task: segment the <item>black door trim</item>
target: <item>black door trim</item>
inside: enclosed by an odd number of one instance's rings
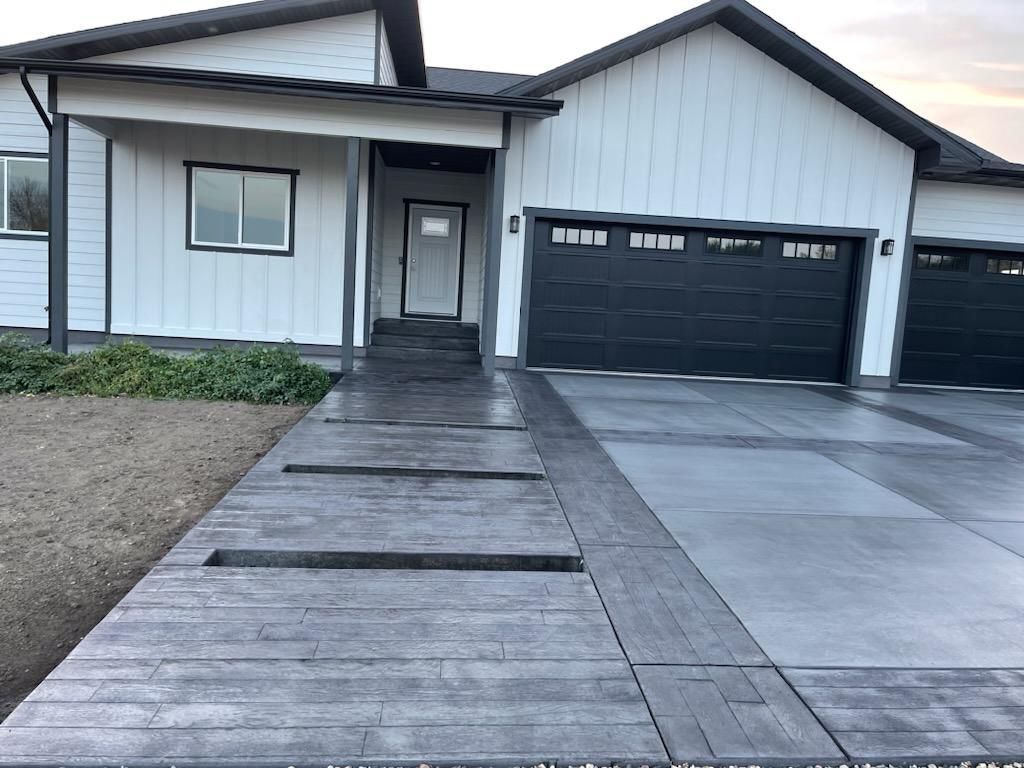
[[[538,219],[552,219],[620,224],[655,225],[704,230],[722,230],[782,235],[818,236],[854,240],[859,242],[851,299],[851,318],[843,383],[852,386],[859,386],[862,380],[861,369],[872,261],[867,255],[874,253],[879,233],[879,229],[799,225],[761,222],[703,219],[679,217],[526,207],[523,211],[525,222],[521,236],[525,238],[523,270],[520,288],[521,294],[519,335],[516,368],[526,369],[526,355],[528,342],[530,299],[533,273],[534,230]]]
[[[462,321],[466,238],[469,203],[461,202],[450,202],[410,198],[404,198],[404,227],[402,267],[401,274],[400,318],[421,319],[457,322]],[[411,205],[431,206],[461,209],[460,244],[457,295],[457,312],[454,316],[411,313],[406,310],[407,269],[409,257],[411,218]]]

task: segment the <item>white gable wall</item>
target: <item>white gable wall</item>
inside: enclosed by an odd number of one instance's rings
[[[380,85],[398,86],[399,84],[395,69],[394,62],[385,26],[381,24],[381,37],[378,54],[378,79]]]
[[[373,83],[376,59],[376,11],[366,12],[226,34],[98,56],[89,60],[113,63],[158,66],[337,81]]]
[[[1024,246],[1024,190],[981,185],[920,180],[918,186],[915,207],[913,231],[914,236],[1020,243]]]
[[[898,247],[893,257],[874,256],[861,373],[882,376],[889,374],[902,256],[915,152],[718,25],[710,25],[551,94],[566,103],[560,116],[540,121],[514,121],[505,192],[505,217],[530,207],[879,229],[879,240],[894,237]],[[516,356],[518,349],[522,269],[525,236],[504,233],[497,355]]]
[[[103,331],[105,324],[105,140],[79,125],[72,123],[69,140],[69,327],[74,330]],[[48,249],[46,240],[0,239],[0,326],[43,328],[47,326],[48,282]],[[48,153],[47,134],[17,76],[0,77],[0,155],[6,151]],[[33,78],[31,83],[42,98],[46,93],[46,79]]]

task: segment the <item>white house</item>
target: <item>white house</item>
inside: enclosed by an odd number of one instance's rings
[[[875,387],[903,383],[1024,388],[1024,167],[1003,160],[912,113],[743,0],[715,0],[537,77],[425,67],[416,0],[266,0],[253,3],[76,33],[0,48],[0,327],[42,330],[56,347],[131,335],[159,345],[294,341],[310,353],[338,354],[344,369],[360,354],[481,361],[487,371],[497,365],[839,382]]]

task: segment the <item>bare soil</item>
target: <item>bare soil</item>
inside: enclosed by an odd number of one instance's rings
[[[194,401],[36,397],[0,397],[0,722],[161,557],[168,551],[307,410],[299,407]]]

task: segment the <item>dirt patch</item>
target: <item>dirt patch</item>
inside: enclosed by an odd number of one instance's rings
[[[306,408],[192,401],[35,397],[0,397],[0,721],[17,704],[236,481],[306,412]]]

